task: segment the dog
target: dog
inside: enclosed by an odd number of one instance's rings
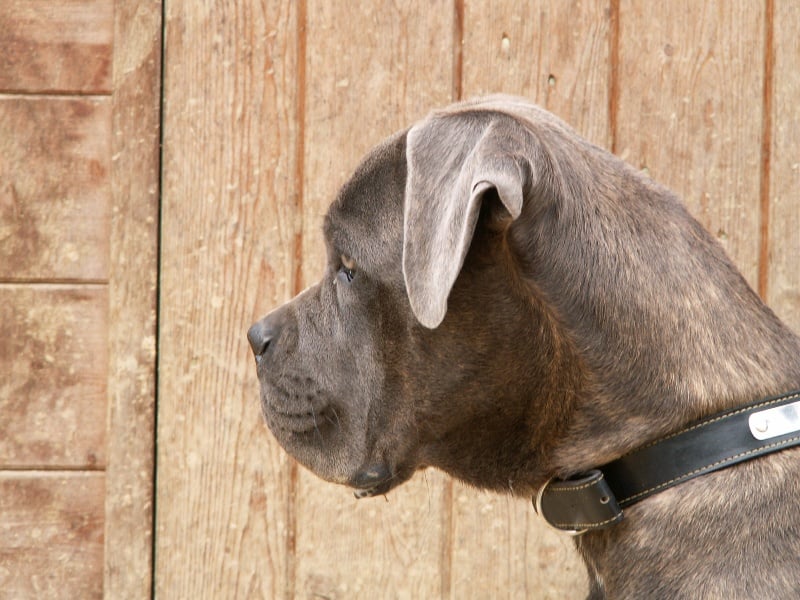
[[[253,325],[247,333],[257,364],[262,409],[267,425],[285,450],[320,477],[355,489],[358,497],[386,494],[421,469],[434,466],[471,485],[532,500],[553,479],[565,481],[616,459],[709,415],[800,387],[800,339],[759,299],[713,237],[690,215],[675,195],[609,153],[584,140],[554,115],[517,97],[492,96],[459,103],[437,111],[384,141],[369,153],[337,195],[323,222],[328,263],[322,280]],[[790,448],[694,478],[654,494],[626,509],[620,522],[575,537],[589,573],[591,598],[788,598],[800,595],[800,451]]]

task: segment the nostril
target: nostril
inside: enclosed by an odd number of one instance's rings
[[[267,351],[269,347],[271,340],[270,338],[264,338],[258,348],[254,348],[254,353],[259,360]]]
[[[248,330],[247,337],[252,350],[257,360],[258,360],[268,351],[272,339],[260,324],[256,324]]]

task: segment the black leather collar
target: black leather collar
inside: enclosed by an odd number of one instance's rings
[[[696,477],[769,453],[800,444],[800,391],[796,391],[711,416],[684,429],[641,447],[618,459],[599,468],[567,480],[552,480],[543,486],[534,502],[537,511],[552,527],[574,534],[610,526],[623,519],[623,509],[651,495]]]

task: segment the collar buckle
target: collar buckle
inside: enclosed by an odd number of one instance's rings
[[[540,489],[534,501],[534,507],[550,526],[561,532],[576,536],[591,530],[600,529],[615,524],[623,518],[622,511],[602,472],[596,469],[566,480],[551,479]]]

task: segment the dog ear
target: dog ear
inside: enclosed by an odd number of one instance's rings
[[[407,136],[407,172],[404,212],[403,273],[412,310],[419,321],[428,328],[436,328],[444,318],[451,289],[461,269],[471,242],[484,196],[493,189],[512,218],[516,219],[521,213],[526,180],[532,175],[526,160],[519,153],[520,124],[507,114],[487,112],[465,112],[453,114],[435,114],[410,129]]]

